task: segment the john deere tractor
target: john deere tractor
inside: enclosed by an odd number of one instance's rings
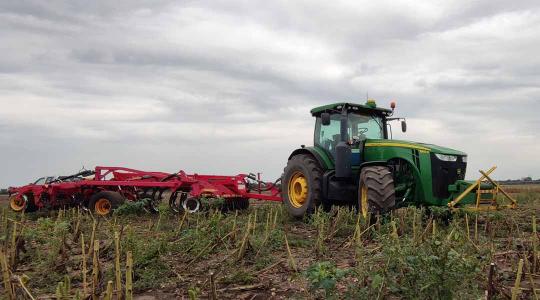
[[[393,118],[395,103],[391,103],[391,109],[377,107],[375,101],[369,99],[365,104],[343,103],[330,104],[312,109],[311,114],[315,117],[314,146],[297,148],[290,156],[282,178],[282,198],[291,215],[299,217],[312,213],[319,205],[328,210],[334,204],[345,203],[354,204],[364,216],[371,214],[381,214],[405,205],[426,205],[445,206],[473,184],[464,180],[467,160],[467,153],[435,145],[396,140],[392,140],[390,121],[401,121],[401,131],[406,132],[406,121],[401,118]],[[460,204],[470,204],[476,202],[476,196],[471,194],[461,200]]]

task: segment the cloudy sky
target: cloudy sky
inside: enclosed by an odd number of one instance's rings
[[[300,144],[312,144],[313,120],[308,110],[320,104],[345,100],[363,102],[367,94],[385,107],[393,98],[398,102],[397,115],[408,117],[408,132],[393,137],[445,145],[469,153],[468,177],[476,177],[479,169],[497,165],[496,178],[540,177],[540,118],[540,5],[538,1],[503,1],[499,0],[463,1],[230,1],[44,1],[2,0],[0,9],[0,187],[23,184],[43,175],[67,174],[97,165],[115,165],[152,170],[231,174],[258,171],[271,180],[280,175],[289,153]]]

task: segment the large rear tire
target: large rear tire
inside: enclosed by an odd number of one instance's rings
[[[125,201],[124,197],[120,194],[116,192],[110,191],[102,191],[97,193],[92,196],[89,202],[89,208],[94,212],[99,215],[104,216],[110,215],[114,209],[118,208]]]
[[[383,214],[392,210],[395,206],[395,191],[394,182],[392,174],[388,168],[383,166],[367,166],[361,170],[359,182],[358,202],[359,211],[366,219],[370,213],[372,215]]]
[[[286,206],[289,213],[293,216],[299,218],[313,213],[316,207],[320,205],[322,201],[322,169],[318,163],[311,155],[299,154],[289,160],[284,170],[284,174],[282,180],[282,196],[283,202]]]

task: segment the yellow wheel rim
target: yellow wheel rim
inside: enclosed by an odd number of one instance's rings
[[[368,217],[368,203],[367,190],[367,186],[363,184],[360,190],[360,198],[361,212],[363,217],[366,218]]]
[[[308,198],[308,190],[309,192],[307,180],[302,172],[296,171],[291,177],[288,184],[288,191],[289,199],[293,207],[298,208],[304,205]]]
[[[95,212],[98,214],[103,216],[109,214],[111,210],[112,207],[110,202],[108,199],[102,198],[95,203]]]
[[[25,199],[21,196],[21,197],[14,196],[10,198],[10,206],[12,210],[16,212],[20,212],[24,210],[26,205],[26,203]]]

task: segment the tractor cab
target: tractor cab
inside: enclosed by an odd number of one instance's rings
[[[388,136],[387,132],[386,117],[392,114],[392,110],[386,110],[376,109],[375,102],[371,101],[364,105],[340,103],[319,108],[313,110],[312,113],[316,118],[314,137],[314,145],[324,151],[336,162],[338,144],[342,141],[351,148],[351,165],[358,165],[361,161],[360,153],[366,140],[369,139],[384,139]],[[342,130],[342,121],[345,128]],[[342,139],[342,131],[345,134]]]
[[[322,150],[332,161],[336,167],[336,177],[341,178],[351,178],[352,168],[360,165],[363,161],[362,151],[367,140],[377,140],[388,139],[389,121],[398,118],[391,118],[395,107],[395,103],[390,104],[392,109],[378,108],[374,100],[368,100],[365,104],[341,103],[337,103],[315,108],[311,112],[316,119],[314,135],[314,146]],[[403,120],[402,126],[402,130],[405,131],[406,126]]]

